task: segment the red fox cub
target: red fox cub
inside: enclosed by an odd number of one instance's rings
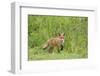
[[[64,44],[64,35],[66,34],[62,33],[60,34],[58,34],[60,35],[54,38],[50,38],[52,39],[47,40],[46,44],[43,46],[43,50],[44,49],[48,48],[49,53],[52,53],[54,48],[56,48],[59,54],[61,49],[62,50],[63,50]]]

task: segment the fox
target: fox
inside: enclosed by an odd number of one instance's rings
[[[54,48],[56,48],[59,54],[61,49],[62,51],[64,47],[64,39],[65,33],[61,33],[61,35],[59,32],[59,35],[53,38],[48,39],[43,47],[43,49],[47,49],[48,47],[48,52],[51,53],[52,53]]]

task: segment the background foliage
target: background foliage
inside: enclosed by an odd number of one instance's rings
[[[88,53],[87,48],[88,42],[87,38],[88,34],[88,18],[86,17],[67,16],[50,16],[34,15],[28,15],[28,59],[31,60],[36,60],[53,59],[69,59],[82,58],[86,58],[88,57]],[[45,50],[42,49],[43,45],[45,44],[47,40],[53,37],[56,37],[54,36],[58,33],[64,32],[65,34],[65,40],[63,52],[62,50],[61,53],[57,53],[57,51],[55,48],[52,54],[48,53],[48,50],[47,49]]]

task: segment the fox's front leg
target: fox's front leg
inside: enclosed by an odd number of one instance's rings
[[[63,50],[64,45],[61,45],[61,50]]]
[[[58,47],[57,51],[58,49],[58,53],[60,53],[60,47]]]

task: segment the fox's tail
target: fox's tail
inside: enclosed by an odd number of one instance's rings
[[[44,50],[48,47],[48,43],[47,43],[43,46],[43,50]]]

